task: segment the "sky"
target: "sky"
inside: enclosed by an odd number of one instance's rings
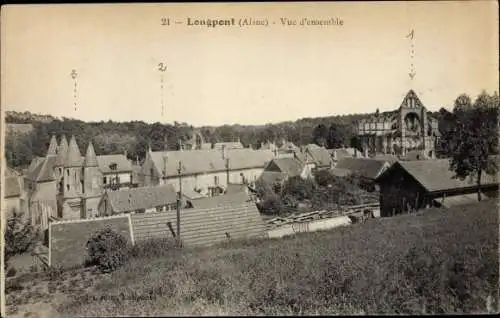
[[[107,121],[186,122],[195,126],[231,124],[261,124],[313,117],[392,110],[398,108],[408,89],[414,89],[428,110],[451,109],[455,98],[463,92],[474,97],[483,90],[492,93],[498,89],[498,6],[496,1],[401,2],[397,2],[209,4],[128,4],[32,5],[4,6],[1,13],[2,65],[2,109],[24,111],[76,118],[88,121]],[[187,26],[187,19],[232,19],[248,18],[267,20],[268,26]],[[343,25],[299,25],[302,18],[343,20]],[[73,68],[77,71],[77,97],[74,99],[74,81],[70,75]],[[299,21],[297,25],[282,26],[281,17]],[[166,63],[167,69],[162,73],[157,69],[160,62]],[[161,18],[170,18],[170,26],[161,25]],[[412,81],[408,75],[413,62],[415,75]],[[412,40],[414,49],[413,61],[410,56]],[[164,79],[163,95],[161,88],[161,73]],[[406,36],[414,29],[413,40]]]

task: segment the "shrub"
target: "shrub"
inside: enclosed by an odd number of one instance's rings
[[[23,220],[23,214],[14,212],[12,216],[7,220],[6,225],[4,239],[5,237],[4,258],[4,266],[7,266],[7,263],[12,256],[27,252],[33,249],[37,241],[39,233],[38,229],[33,226],[27,221]]]
[[[279,196],[275,195],[266,195],[262,200],[259,205],[259,209],[261,213],[268,215],[278,215],[284,212],[284,208],[283,204]]]
[[[15,276],[17,272],[15,268],[11,267],[12,268],[9,268],[6,274],[6,277],[13,277]]]
[[[127,241],[124,236],[116,232],[109,227],[105,227],[105,228],[95,233],[89,240],[87,244],[88,255],[91,263],[97,266],[102,272],[110,272],[115,270],[121,266],[127,261],[129,248]]]

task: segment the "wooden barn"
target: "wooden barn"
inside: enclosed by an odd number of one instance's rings
[[[390,216],[433,206],[439,206],[448,207],[477,201],[478,188],[475,176],[462,179],[456,178],[454,172],[449,170],[450,164],[448,159],[440,159],[436,160],[408,161],[396,162],[376,179],[380,189],[380,202],[381,216]],[[481,191],[483,199],[496,196],[498,191],[498,175],[490,175],[483,172],[481,180]]]

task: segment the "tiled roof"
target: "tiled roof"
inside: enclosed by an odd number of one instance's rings
[[[307,149],[308,153],[311,155],[313,162],[317,165],[315,166],[323,167],[330,166],[332,160],[328,150],[322,147],[317,147],[319,148],[311,148]]]
[[[245,192],[238,192],[231,194],[226,194],[210,197],[195,199],[191,200],[194,209],[205,209],[218,207],[229,206],[236,206],[244,204],[251,201],[250,196]]]
[[[226,161],[223,157],[222,151],[209,149],[211,150],[168,151],[166,152],[149,152],[155,165],[160,172],[164,171],[164,155],[166,155],[166,170],[167,176],[172,176],[178,174],[177,170],[181,161],[182,169],[181,173],[185,175],[190,174],[215,172],[226,170]],[[254,150],[246,148],[242,149],[234,149],[226,151],[226,156],[229,160],[229,169],[233,170],[255,168],[263,168],[267,162],[274,157],[273,152],[262,150]]]
[[[386,161],[373,159],[369,158],[344,158],[339,160],[335,168],[338,169],[348,170],[352,173],[356,173],[366,178],[370,179],[374,179],[380,174],[387,163]]]
[[[297,176],[301,174],[304,168],[304,164],[297,159],[293,158],[278,158],[271,160],[271,161],[266,168],[266,170],[272,170],[274,164],[277,168],[278,168],[280,172],[289,177],[292,177]]]
[[[174,203],[177,203],[177,193],[175,189],[172,185],[168,184],[166,185],[151,187],[144,187],[128,189],[124,189],[115,191],[109,191],[105,194],[108,198],[111,206],[114,213],[120,213],[138,210],[139,209],[147,209]]]
[[[102,173],[121,172],[132,172],[132,163],[128,160],[124,154],[116,154],[114,155],[103,155],[97,156],[97,161],[99,169]],[[110,165],[115,164],[117,165],[116,170],[111,170]]]
[[[476,185],[476,177],[468,177],[462,180],[455,178],[455,173],[449,169],[450,167],[450,163],[448,159],[436,159],[438,160],[402,161],[397,163],[414,178],[429,192],[457,189],[462,188],[472,187]],[[498,176],[482,173],[481,184],[484,185],[498,184]]]

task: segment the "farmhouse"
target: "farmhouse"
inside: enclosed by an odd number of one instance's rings
[[[469,177],[462,180],[455,177],[455,173],[449,170],[449,159],[439,159],[437,160],[407,161],[397,162],[378,177],[376,181],[380,186],[380,203],[382,216],[391,216],[397,214],[432,206],[449,206],[462,204],[477,200],[478,187],[476,183],[476,177]],[[483,172],[481,180],[481,192],[483,192],[483,198],[496,196],[498,189],[498,179],[496,175],[490,175]]]
[[[290,178],[297,177],[299,176],[304,179],[308,177],[312,176],[310,167],[303,162],[295,158],[277,158],[270,161],[259,178],[262,181],[268,184],[274,184],[278,183],[281,184]]]
[[[250,184],[256,181],[264,169],[265,165],[275,156],[268,150],[254,150],[249,148],[228,150],[224,148],[220,150],[211,149],[207,150],[202,149],[186,151],[148,151],[139,175],[141,186],[151,186],[165,184],[171,184],[179,191],[179,179],[182,185],[182,191],[200,193],[206,196],[211,196],[223,193],[229,184]]]
[[[124,189],[116,191],[106,191],[98,205],[99,216],[109,216],[118,214],[129,213],[163,212],[175,210],[177,207],[177,203],[178,195],[175,189],[171,184],[152,187],[144,187],[129,189]],[[187,199],[184,198],[184,206]]]

